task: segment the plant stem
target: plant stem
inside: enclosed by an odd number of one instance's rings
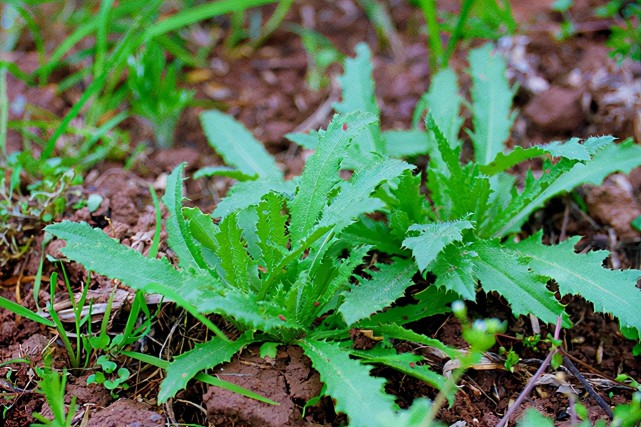
[[[0,148],[2,152],[4,161],[6,162],[7,156],[6,137],[7,139],[7,128],[9,104],[8,99],[7,93],[6,70],[5,66],[0,66]],[[9,166],[5,164],[1,166]]]
[[[454,388],[466,370],[462,367],[455,372],[449,380],[444,385],[432,403],[430,408],[430,412],[426,418],[421,422],[420,427],[428,427],[432,425],[438,414],[439,409],[443,406],[446,402],[447,397]]]
[[[502,427],[506,425],[510,418],[533,389],[536,383],[550,363],[552,357],[560,350],[554,346],[540,367],[528,383],[525,389],[521,393],[517,399],[508,409],[505,414],[496,427]],[[559,339],[562,321],[562,317],[558,316],[554,336],[555,341]]]
[[[594,389],[585,378],[578,370],[572,361],[564,354],[563,357],[563,363],[574,376],[579,380],[586,390],[594,399],[597,403],[604,411],[609,417],[611,421],[614,417],[611,409],[601,396],[598,395]]]
[[[431,71],[434,73],[441,67],[440,60],[443,55],[443,50],[440,38],[440,27],[438,23],[437,8],[436,0],[419,0],[419,4],[424,16],[427,26],[429,39],[430,53],[429,57]]]
[[[293,4],[293,0],[280,0],[276,9],[263,28],[260,35],[256,39],[250,43],[251,48],[255,49],[261,46],[270,35],[274,31],[279,27],[288,12]]]
[[[463,29],[469,15],[472,6],[475,0],[464,0],[463,2],[457,22],[453,32],[447,43],[446,48],[444,53],[440,59],[440,67],[445,67],[457,46],[458,42],[462,37]]]

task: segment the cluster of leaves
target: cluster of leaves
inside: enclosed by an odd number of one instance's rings
[[[176,71],[183,64],[191,66],[203,65],[210,50],[191,45],[176,32],[204,20],[230,13],[241,13],[253,7],[275,2],[270,0],[219,1],[211,4],[187,5],[169,17],[164,16],[162,1],[137,1],[122,3],[106,0],[96,4],[88,3],[63,19],[71,25],[71,34],[48,56],[37,21],[45,17],[50,22],[52,11],[41,5],[32,5],[28,2],[15,1],[4,8],[15,13],[14,27],[20,30],[23,21],[31,32],[37,48],[41,65],[35,72],[29,75],[21,71],[15,63],[3,62],[0,65],[29,84],[47,84],[55,71],[66,66],[77,70],[57,84],[58,91],[63,91],[83,81],[89,82],[80,99],[56,127],[46,143],[41,158],[46,159],[54,152],[58,138],[68,130],[70,122],[80,114],[83,108],[89,108],[82,114],[88,127],[100,123],[108,123],[110,129],[116,126],[130,114],[121,105],[131,105],[134,114],[138,114],[156,125],[155,132],[162,120],[172,115],[178,116],[190,98],[189,92],[176,91]],[[173,133],[160,128],[160,141],[165,145]],[[166,54],[176,59],[164,71]],[[131,76],[127,85],[120,84],[127,70]],[[64,10],[56,13],[64,14]]]
[[[210,217],[197,208],[183,207],[183,165],[178,166],[168,178],[163,201],[170,215],[166,222],[169,244],[178,257],[178,270],[165,259],[146,258],[84,223],[64,222],[48,226],[46,230],[67,242],[62,254],[90,270],[116,279],[141,292],[162,294],[188,311],[214,332],[215,337],[170,361],[154,361],[167,370],[158,398],[163,403],[194,378],[203,378],[202,371],[229,360],[238,350],[252,343],[263,343],[263,352],[273,351],[278,344],[300,345],[318,371],[338,411],[349,414],[352,425],[404,425],[428,414],[431,405],[420,399],[407,411],[399,411],[392,397],[383,392],[384,380],[370,376],[371,363],[384,364],[442,389],[445,381],[412,354],[399,354],[389,345],[392,338],[436,347],[454,355],[444,344],[403,327],[410,322],[449,310],[447,305],[456,299],[474,300],[479,289],[501,293],[511,305],[514,314],[532,314],[551,324],[561,315],[567,327],[572,323],[547,283],[553,278],[560,294],[581,294],[599,310],[614,314],[623,326],[638,334],[641,324],[636,313],[641,294],[635,286],[641,271],[611,271],[601,266],[607,251],[574,254],[575,237],[552,247],[541,243],[541,232],[523,240],[512,239],[531,214],[551,198],[584,183],[599,184],[610,172],[627,171],[641,163],[641,149],[629,141],[616,145],[610,136],[503,151],[514,117],[511,107],[513,92],[505,77],[505,64],[488,45],[470,52],[472,130],[468,130],[475,153],[475,161],[461,162],[461,98],[455,73],[448,68],[438,73],[417,109],[413,130],[383,132],[379,126],[369,50],[360,44],[356,58],[346,62],[342,101],[334,106],[338,113],[326,130],[289,138],[314,150],[301,176],[287,182],[270,154],[235,120],[214,110],[202,114],[202,124],[210,142],[229,166],[201,169],[198,176],[231,176],[237,181]],[[406,292],[416,271],[435,273],[436,282],[413,297],[415,301],[402,307],[393,305]],[[353,350],[349,341],[349,329],[367,329],[385,339],[369,351]],[[541,177],[529,172],[520,186],[507,169],[533,157],[545,161]],[[431,160],[425,173],[429,200],[421,194],[421,176],[412,165],[396,158],[428,153]],[[231,341],[205,315],[220,313],[237,327],[240,337]],[[341,179],[340,169],[350,169],[350,179]],[[378,222],[368,215],[376,212],[387,220]],[[367,263],[374,250],[380,261]]]
[[[641,6],[638,2],[622,0],[612,0],[594,9],[594,16],[601,18],[613,19],[614,23],[610,28],[610,35],[606,44],[610,50],[610,56],[620,61],[626,58],[636,61],[641,61]],[[552,5],[552,9],[562,15],[563,21],[557,37],[562,40],[574,36],[576,32],[576,27],[571,14],[571,8],[574,4],[574,0],[555,0]]]
[[[379,326],[369,315],[393,303],[412,284],[412,260],[402,259],[377,264],[363,277],[354,273],[372,247],[366,244],[354,246],[342,237],[344,230],[362,214],[376,210],[382,203],[371,196],[378,187],[410,169],[410,165],[400,160],[381,157],[356,170],[350,180],[341,180],[338,171],[354,136],[376,119],[367,113],[353,113],[343,117],[337,116],[320,137],[318,149],[309,161],[293,193],[266,191],[257,201],[227,212],[218,225],[198,209],[182,207],[182,165],[169,176],[164,201],[171,215],[166,224],[169,233],[169,243],[179,257],[180,270],[176,270],[165,260],[146,259],[85,224],[65,222],[49,226],[48,230],[68,242],[64,254],[97,272],[119,279],[136,289],[164,295],[204,321],[216,334],[215,338],[176,358],[167,368],[167,378],[163,381],[158,399],[160,403],[172,396],[200,371],[226,361],[244,346],[254,342],[296,344],[303,348],[327,385],[328,393],[337,399],[337,409],[350,414],[356,425],[388,425],[396,410],[393,398],[383,392],[384,380],[369,376],[370,367],[350,358],[350,353],[368,362],[387,364],[439,387],[444,379],[424,366],[409,367],[422,359],[416,355],[397,355],[393,348],[379,348],[374,352],[355,352],[349,345],[349,329],[366,327],[388,338],[408,339],[448,350],[436,341],[387,322]],[[209,313],[219,313],[232,321],[243,334],[233,342],[203,316]],[[256,162],[276,182],[282,175],[275,164]],[[445,297],[432,302],[433,312],[445,311]],[[427,408],[423,403],[416,407],[423,411]],[[95,258],[96,250],[104,256]]]
[[[79,199],[69,194],[73,186],[81,183],[81,172],[108,156],[124,156],[130,151],[128,134],[117,127],[129,116],[137,116],[150,125],[157,147],[167,147],[172,144],[177,121],[184,108],[192,102],[193,93],[178,87],[178,72],[182,66],[203,66],[213,46],[206,47],[191,43],[184,29],[200,21],[230,13],[243,13],[248,9],[274,2],[276,0],[227,0],[201,5],[183,4],[182,9],[167,17],[167,10],[161,1],[137,0],[123,3],[110,0],[83,3],[82,7],[70,8],[61,3],[14,0],[0,5],[3,31],[0,37],[0,52],[12,52],[22,38],[31,37],[38,55],[39,66],[33,73],[24,73],[16,62],[0,60],[0,168],[0,219],[1,263],[20,257],[29,249],[31,230],[41,230],[41,223],[48,223],[67,208],[66,200]],[[10,106],[7,94],[7,73],[30,85],[54,85],[58,93],[82,86],[82,95],[76,104],[61,118],[31,105],[22,105],[17,98]],[[23,138],[21,151],[7,153],[7,130],[15,130]],[[49,53],[44,40],[61,36],[49,32],[62,27],[69,34]],[[9,120],[9,108],[24,113],[24,120]],[[57,75],[60,70],[72,70],[59,81]],[[65,24],[60,26],[47,25],[53,21]]]
[[[600,17],[609,18],[621,17],[622,21],[621,25],[611,27],[611,33],[607,43],[608,47],[612,50],[610,55],[620,60],[627,57],[635,61],[641,62],[641,5],[636,2],[628,2],[621,0],[610,0],[607,4],[596,9],[595,14]]]
[[[512,34],[516,29],[516,22],[513,18],[509,1],[503,0],[465,0],[461,2],[460,12],[454,14],[446,14],[443,18],[443,23],[439,22],[439,14],[436,0],[412,0],[422,11],[426,21],[430,50],[430,66],[434,70],[446,67],[459,42],[479,38],[495,40],[506,34]],[[444,31],[450,34],[447,43],[443,46],[441,35]]]

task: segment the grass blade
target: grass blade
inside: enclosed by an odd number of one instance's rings
[[[243,11],[247,9],[277,2],[277,0],[245,0],[241,1],[235,0],[221,0],[210,3],[206,3],[186,9],[166,19],[157,23],[145,31],[145,39],[148,40],[158,36],[213,17],[233,12]]]
[[[55,323],[46,319],[26,308],[21,305],[0,296],[0,307],[1,307],[14,313],[19,316],[21,316],[30,320],[44,325],[48,327],[54,328],[56,327]]]
[[[274,401],[233,383],[225,381],[213,376],[200,372],[194,376],[194,379],[247,397],[272,405],[279,405],[279,403]],[[163,369],[167,369],[171,362],[146,354],[128,351],[122,351],[121,354],[131,358]]]

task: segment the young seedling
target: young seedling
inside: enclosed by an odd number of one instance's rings
[[[217,225],[198,208],[182,208],[182,165],[169,176],[163,201],[171,215],[165,224],[169,234],[168,242],[178,257],[180,270],[176,270],[165,260],[145,258],[85,224],[65,222],[50,226],[47,230],[68,242],[62,252],[69,258],[139,290],[161,294],[180,305],[210,328],[216,337],[179,356],[166,366],[167,376],[160,387],[159,402],[165,402],[202,370],[227,361],[238,351],[249,344],[265,342],[297,345],[303,348],[327,386],[327,393],[335,399],[338,411],[347,413],[355,424],[387,425],[415,413],[425,413],[430,407],[421,401],[406,413],[397,408],[392,397],[383,392],[384,379],[371,377],[369,363],[382,363],[441,388],[444,379],[426,366],[415,364],[422,358],[412,355],[413,368],[406,357],[391,349],[357,353],[348,346],[350,328],[362,328],[372,314],[392,304],[412,283],[412,260],[399,258],[377,263],[364,277],[354,273],[370,250],[369,244],[355,246],[341,237],[344,230],[364,213],[376,211],[383,204],[371,196],[376,189],[410,169],[411,165],[399,160],[373,156],[368,164],[356,170],[350,180],[342,180],[338,173],[346,151],[356,136],[375,121],[371,114],[353,113],[344,117],[336,116],[326,131],[320,133],[316,152],[310,159],[293,192],[289,192],[274,164],[257,162],[242,154],[228,157],[247,176],[261,175],[273,177],[265,184],[286,189],[277,191],[270,189],[255,199],[244,200],[241,184],[260,185],[260,181],[246,181],[236,185],[230,195],[231,203],[217,207],[225,214]],[[452,352],[437,341],[389,323],[366,326],[384,337],[414,341]],[[203,315],[217,312],[232,321],[242,334],[232,341]],[[434,300],[432,312],[446,311],[447,298]],[[221,118],[210,112],[207,117]]]
[[[212,331],[216,337],[169,361],[152,360],[168,372],[159,392],[159,402],[166,401],[202,371],[227,361],[238,351],[251,343],[277,343],[301,346],[320,374],[327,394],[335,398],[337,411],[347,413],[354,425],[402,425],[429,415],[430,404],[419,400],[408,411],[399,411],[391,397],[383,392],[384,380],[371,376],[369,363],[381,363],[442,389],[445,380],[422,365],[408,365],[406,356],[378,346],[367,352],[349,348],[349,329],[367,329],[377,336],[434,346],[456,358],[456,353],[436,341],[402,326],[448,309],[448,304],[459,298],[474,300],[479,289],[498,292],[508,300],[515,315],[531,313],[551,324],[561,315],[565,326],[572,324],[562,306],[545,285],[554,278],[560,294],[579,293],[599,310],[616,315],[623,327],[641,329],[636,307],[641,306],[641,293],[635,286],[641,271],[611,271],[600,265],[607,252],[574,254],[575,237],[553,247],[541,244],[541,232],[523,240],[514,239],[531,214],[549,199],[585,183],[598,184],[613,171],[627,171],[641,164],[641,149],[628,141],[618,145],[608,136],[504,151],[515,114],[510,111],[513,92],[505,78],[505,63],[487,46],[471,51],[473,133],[469,132],[476,159],[463,164],[460,159],[461,101],[454,72],[446,69],[437,75],[416,116],[420,118],[427,108],[426,130],[383,132],[379,125],[367,48],[359,45],[357,58],[347,62],[343,84],[344,98],[335,108],[339,111],[326,130],[302,137],[293,136],[316,149],[299,178],[287,182],[269,154],[239,123],[217,111],[202,114],[204,129],[211,143],[231,167],[210,169],[201,173],[230,176],[238,180],[213,213],[218,222],[196,208],[183,208],[182,165],[168,177],[164,203],[170,215],[166,222],[169,244],[179,260],[177,270],[165,259],[148,259],[85,224],[62,222],[46,229],[68,243],[62,253],[93,271],[122,281],[136,290],[160,294],[184,308]],[[416,270],[435,274],[435,284],[412,296],[414,301],[405,306],[392,306],[411,284]],[[421,176],[414,176],[412,165],[392,157],[424,153],[431,157],[427,175],[428,200],[421,193]],[[528,173],[522,188],[506,170],[532,157],[545,160],[541,177]],[[240,337],[233,341],[205,316],[217,312],[236,326]],[[373,249],[385,255],[362,273],[356,273]],[[340,178],[339,169],[351,169],[350,179]],[[368,214],[384,215],[386,222],[374,221]]]

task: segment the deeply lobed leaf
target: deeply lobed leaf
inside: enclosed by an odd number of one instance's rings
[[[417,224],[409,227],[408,232],[418,231],[418,236],[407,237],[403,242],[404,247],[411,249],[420,271],[424,271],[428,266],[448,244],[458,241],[461,241],[463,237],[462,233],[464,230],[473,228],[473,224],[468,221],[460,220],[461,221],[441,222],[422,225]]]
[[[359,43],[356,47],[356,57],[345,59],[345,72],[339,79],[342,90],[342,101],[333,105],[337,113],[344,115],[357,111],[369,113],[378,119],[381,115],[376,101],[371,58],[371,53],[366,43]],[[378,123],[370,123],[361,134],[355,136],[354,143],[348,150],[348,155],[345,163],[350,167],[356,167],[368,162],[372,153],[383,154],[385,149],[385,143]]]
[[[183,193],[182,187],[184,163],[177,166],[167,178],[167,184],[165,193],[162,199],[169,212],[169,216],[165,223],[168,234],[168,243],[178,257],[179,265],[183,268],[206,268],[207,266],[199,250],[189,229],[189,223],[185,219],[182,212]]]
[[[398,260],[392,264],[384,265],[379,266],[380,270],[372,274],[372,278],[368,280],[361,280],[359,285],[353,285],[349,292],[342,293],[345,299],[340,306],[339,311],[349,326],[360,320],[368,317],[372,314],[386,307],[403,295],[404,291],[413,283],[412,278],[414,274],[411,260]]]
[[[632,169],[641,165],[641,147],[630,141],[619,144],[609,144],[594,154],[591,160],[584,163],[577,163],[564,159],[553,165],[549,166],[549,171],[542,176],[539,180],[535,180],[533,176],[528,176],[524,190],[513,198],[502,210],[500,215],[494,218],[492,222],[487,224],[487,229],[483,231],[481,235],[501,237],[518,231],[522,225],[536,209],[540,208],[546,201],[559,194],[570,191],[580,185],[587,184],[600,185],[607,176],[618,171],[628,174]],[[599,140],[593,138],[594,144],[600,144]],[[611,141],[611,137],[605,137]]]
[[[397,410],[393,397],[384,392],[385,379],[370,376],[371,367],[350,358],[349,353],[344,350],[336,343],[303,339],[299,343],[306,355],[310,358],[315,369],[320,373],[321,379],[327,388],[327,394],[335,400],[336,411],[348,414],[352,426],[382,427],[388,425],[383,420]]]
[[[526,315],[531,313],[535,315],[546,323],[554,324],[560,314],[564,314],[566,328],[569,324],[563,306],[557,301],[553,293],[546,288],[547,279],[532,272],[524,261],[520,260],[512,253],[500,247],[497,241],[478,241],[470,247],[477,254],[473,261],[473,275],[480,280],[485,291],[496,291],[508,300],[514,315]]]
[[[212,368],[222,363],[229,361],[233,355],[250,342],[244,339],[240,339],[235,341],[223,341],[217,338],[196,345],[194,349],[181,354],[174,359],[166,368],[166,378],[161,382],[160,389],[157,399],[159,404],[163,403],[174,396],[177,392],[185,388],[189,380],[205,369]]]
[[[641,319],[639,312],[641,305],[641,291],[637,286],[637,281],[641,276],[641,270],[613,270],[602,267],[602,262],[610,253],[606,251],[594,251],[583,254],[576,254],[574,248],[580,237],[571,238],[556,245],[550,246],[541,244],[542,232],[538,232],[527,239],[517,243],[509,244],[508,247],[514,250],[527,259],[528,266],[537,273],[551,279],[555,280],[558,285],[561,296],[568,294],[580,295],[588,301],[594,304],[595,311],[611,313],[618,318],[622,326],[634,327],[641,332]]]
[[[326,204],[328,196],[334,187],[340,180],[338,173],[341,163],[345,157],[347,148],[355,136],[361,132],[364,128],[376,120],[375,116],[365,113],[352,113],[344,117],[335,116],[325,132],[320,134],[318,147],[308,161],[298,184],[296,195],[290,204],[291,222],[290,229],[291,239],[296,242],[307,235],[318,221]]]

